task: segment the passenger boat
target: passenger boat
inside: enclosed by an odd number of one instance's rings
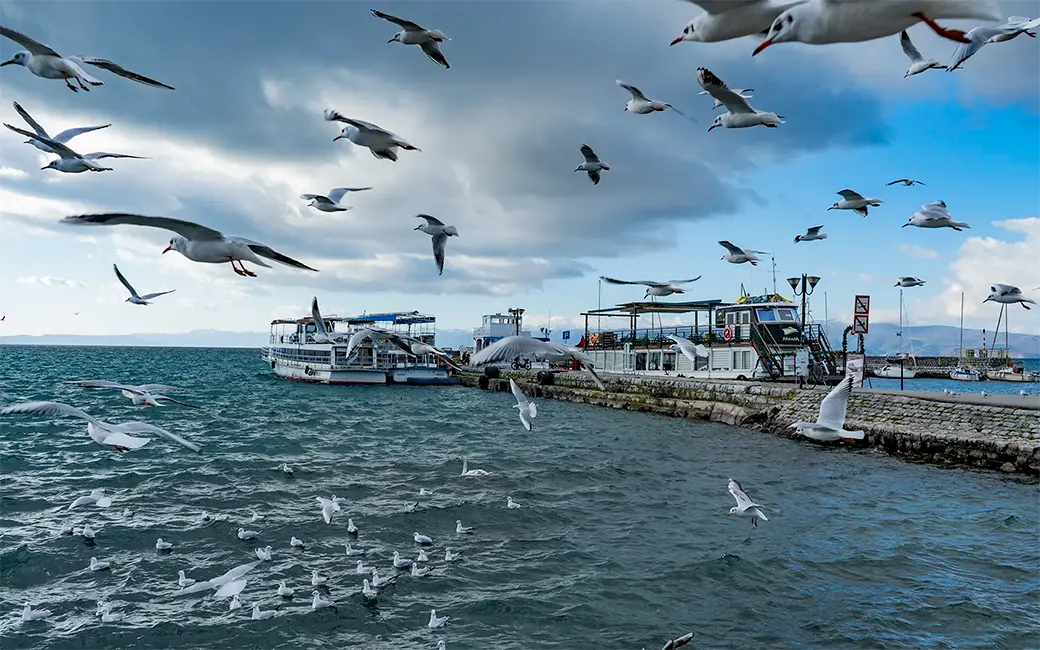
[[[459,383],[448,367],[434,355],[411,356],[387,342],[374,342],[367,337],[348,355],[348,343],[352,335],[363,329],[381,329],[410,337],[431,346],[435,345],[435,317],[414,311],[363,315],[351,317],[326,316],[321,319],[332,342],[321,342],[314,340],[317,330],[313,316],[290,319],[277,319],[271,322],[269,346],[262,349],[262,358],[276,375],[289,380],[343,385],[364,384],[370,385],[401,384],[435,385]]]

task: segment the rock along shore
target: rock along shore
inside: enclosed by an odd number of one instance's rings
[[[1040,477],[1040,401],[1039,397],[959,395],[953,397],[940,393],[903,394],[856,388],[849,402],[846,429],[865,431],[865,439],[854,444],[874,447],[917,462],[991,469]],[[556,373],[551,384],[538,385],[533,372],[506,372],[494,380],[477,374],[462,374],[461,381],[464,386],[481,387],[486,380],[488,389],[508,392],[508,377],[514,378],[529,395],[673,416],[721,422],[790,437],[794,434],[789,425],[799,420],[816,421],[819,405],[829,388],[800,390],[790,385],[734,381],[715,381],[665,377],[602,375],[608,391],[601,391],[581,373]]]

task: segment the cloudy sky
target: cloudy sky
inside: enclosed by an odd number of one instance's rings
[[[790,295],[784,278],[805,272],[823,277],[813,300],[812,317],[823,320],[823,293],[831,319],[849,319],[854,293],[872,294],[875,321],[897,321],[897,276],[916,275],[928,283],[905,294],[911,324],[957,324],[962,290],[966,325],[991,328],[999,308],[982,302],[992,282],[1040,287],[1040,42],[1026,37],[986,47],[960,71],[902,78],[908,64],[896,38],[839,46],[777,45],[752,59],[755,39],[668,46],[700,8],[678,0],[523,2],[77,2],[4,1],[3,23],[64,53],[105,57],[178,88],[157,90],[91,69],[107,85],[79,94],[10,65],[0,71],[0,120],[25,127],[10,104],[16,100],[53,134],[69,127],[112,123],[71,143],[81,152],[108,151],[148,156],[149,160],[113,160],[114,172],[71,174],[39,170],[50,159],[5,129],[0,135],[0,298],[5,334],[182,332],[194,329],[265,330],[271,317],[303,314],[316,294],[327,314],[417,309],[438,315],[440,328],[473,328],[482,314],[522,305],[536,327],[552,315],[554,331],[579,324],[579,312],[598,306],[599,274],[632,279],[701,278],[688,298],[735,300],[742,284],[757,293],[773,286],[769,261],[755,269],[721,262],[720,239],[775,254],[779,290]],[[88,229],[57,225],[65,216],[109,210],[186,219],[266,243],[321,272],[256,268],[259,278],[239,278],[227,265],[194,264],[176,253],[160,255],[171,233],[128,226]],[[780,129],[706,130],[714,115],[694,76],[699,65],[708,67],[732,87],[754,87],[754,106],[786,117]],[[339,128],[321,117],[325,108],[382,125],[422,148],[390,163],[335,137]],[[437,67],[414,46],[386,43],[397,27],[369,15],[370,5],[445,32],[450,71]],[[444,276],[437,276],[428,235],[413,231],[420,211],[456,225],[462,237],[449,240]],[[970,231],[899,228],[919,206],[941,198]],[[331,215],[309,210],[297,196],[341,186],[373,186],[350,198],[353,211]],[[628,115],[618,77],[698,119],[693,123],[674,113]],[[866,218],[828,209],[845,187],[885,201]],[[612,168],[597,187],[574,172],[582,142],[590,144]],[[132,306],[110,269],[114,261],[140,292],[177,289],[148,308]],[[955,46],[919,24],[909,31],[922,53],[946,62]],[[642,289],[603,285],[603,306],[642,297]],[[1040,332],[1039,312],[1015,309],[1011,330]],[[1004,15],[1038,16],[1040,1],[999,2]],[[794,244],[794,235],[821,223],[829,240]],[[922,179],[927,187],[885,186],[904,176]],[[18,47],[3,39],[0,56],[8,60]]]

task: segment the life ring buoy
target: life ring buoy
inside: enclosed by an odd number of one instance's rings
[[[734,338],[734,333],[731,327],[727,326],[723,331],[723,337],[724,341],[730,341]]]

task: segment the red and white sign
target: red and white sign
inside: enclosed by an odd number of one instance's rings
[[[852,329],[852,334],[868,334],[869,326],[869,316],[866,314],[855,314]]]
[[[855,303],[854,314],[858,316],[861,315],[865,316],[869,314],[870,296],[868,295],[855,295]]]

